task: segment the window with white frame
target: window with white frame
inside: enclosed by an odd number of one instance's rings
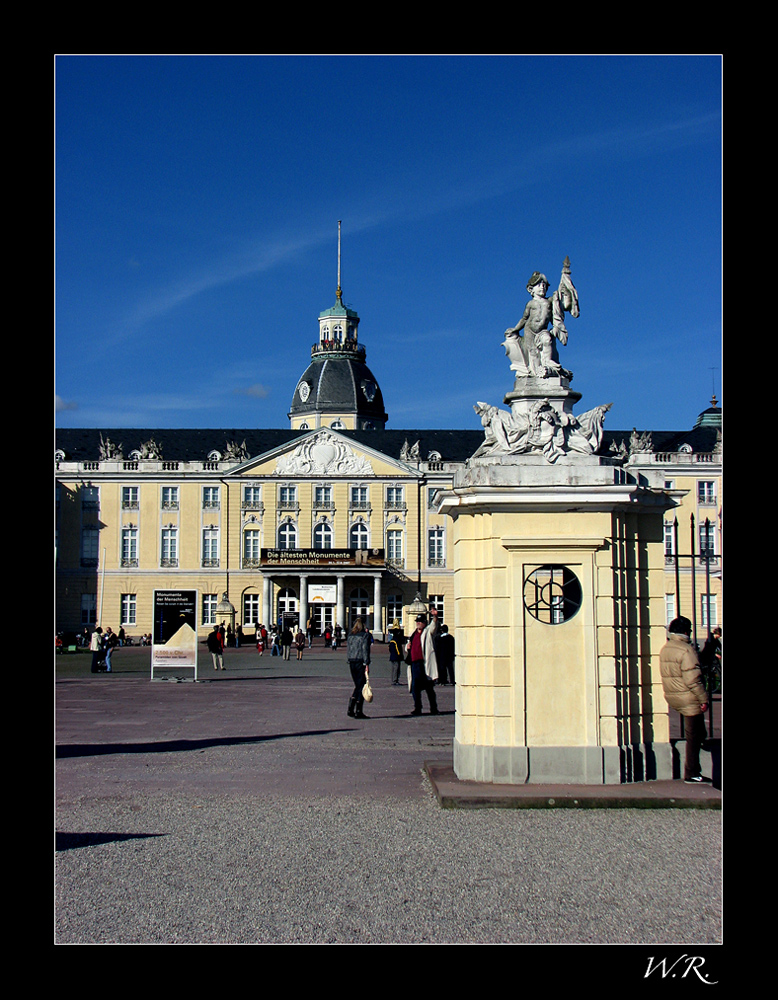
[[[350,493],[350,502],[352,509],[368,509],[369,488],[366,486],[359,486],[351,486]]]
[[[702,593],[700,596],[701,625],[705,629],[711,628],[719,624],[717,610],[717,594],[712,594]]]
[[[137,527],[132,525],[122,527],[121,540],[121,565],[124,567],[138,567],[138,531]]]
[[[387,627],[391,627],[394,621],[398,621],[401,628],[403,624],[403,599],[401,594],[388,594],[386,598],[387,620]]]
[[[445,608],[444,595],[429,595],[428,603],[430,611],[434,609],[438,612],[438,622],[442,624],[444,620]]]
[[[207,625],[212,625],[216,623],[216,610],[218,602],[218,595],[213,593],[202,594],[202,624]]]
[[[260,624],[264,624],[261,615],[261,595],[257,593],[246,593],[243,597],[243,624],[248,627]]]
[[[261,486],[243,486],[243,498],[242,505],[244,509],[260,509],[262,505],[262,490]]]
[[[396,565],[402,564],[403,558],[403,533],[401,529],[388,529],[386,533],[387,545],[386,543],[387,560]]]
[[[315,486],[314,495],[314,504],[316,508],[323,509],[328,509],[332,507],[332,486],[320,486]]]
[[[121,625],[133,627],[136,623],[137,601],[137,594],[121,594]]]
[[[313,548],[317,550],[331,549],[333,546],[333,530],[331,525],[327,522],[320,522],[315,526],[313,534]]]
[[[711,559],[715,557],[715,530],[714,526],[710,521],[706,520],[698,524],[699,540],[699,552],[701,558],[707,558]]]
[[[353,524],[350,530],[350,543],[349,547],[352,549],[367,549],[369,546],[369,534],[368,529],[365,523],[360,521]]]
[[[279,506],[285,508],[296,507],[297,503],[297,490],[296,486],[279,486]]]
[[[243,556],[244,566],[249,567],[259,565],[261,554],[261,531],[257,528],[248,528],[244,531],[243,540]]]
[[[203,489],[203,509],[218,509],[220,505],[220,491],[218,486],[205,486]]]
[[[405,506],[404,499],[404,487],[400,486],[389,486],[386,490],[386,504],[387,508],[402,508]]]
[[[428,535],[428,565],[431,567],[442,567],[446,565],[445,550],[445,533],[442,527],[429,528]]]
[[[714,505],[716,502],[716,485],[715,481],[703,481],[701,480],[697,482],[697,495],[698,503],[705,505]]]
[[[139,488],[136,486],[126,486],[122,488],[122,509],[137,510],[139,507]]]
[[[278,548],[284,550],[291,550],[297,548],[297,529],[295,524],[290,521],[286,521],[279,527],[278,536]]]
[[[668,522],[664,522],[664,550],[666,558],[672,557],[675,553],[675,533],[673,523]]]
[[[219,567],[219,529],[214,527],[208,527],[203,529],[202,546],[203,567]]]
[[[178,529],[174,526],[168,526],[161,529],[161,565],[164,567],[173,567],[178,565]]]
[[[675,594],[671,593],[667,593],[665,596],[665,615],[666,625],[669,625],[673,621],[676,616],[675,611]]]
[[[179,505],[179,488],[176,486],[167,486],[162,487],[161,496],[161,503],[162,509],[178,509]]]

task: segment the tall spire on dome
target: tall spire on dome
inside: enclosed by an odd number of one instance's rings
[[[341,271],[341,220],[338,220],[338,254],[337,277],[337,284],[336,295],[338,303],[342,305]]]

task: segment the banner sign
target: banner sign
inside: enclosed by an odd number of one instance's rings
[[[261,553],[261,566],[284,568],[333,567],[360,567],[385,568],[385,549],[266,549],[262,548]]]
[[[152,639],[152,678],[155,667],[177,668],[181,667],[194,668],[196,679],[197,663],[197,614],[198,594],[197,590],[154,590],[154,613]]]

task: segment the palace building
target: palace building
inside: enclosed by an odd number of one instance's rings
[[[455,474],[485,439],[483,429],[453,430],[391,429],[382,392],[358,338],[359,315],[343,304],[339,274],[335,305],[318,315],[319,335],[292,397],[286,429],[58,429],[56,433],[56,629],[73,633],[100,624],[134,637],[151,631],[155,590],[196,590],[199,603],[198,630],[203,637],[216,621],[239,626],[251,636],[257,623],[313,621],[319,633],[329,624],[348,628],[357,616],[366,621],[379,641],[396,620],[409,632],[420,602],[453,624],[454,551],[446,516],[435,511],[435,493],[451,488]],[[722,621],[721,568],[722,449],[721,409],[714,398],[690,431],[604,431],[601,451],[633,481],[669,491],[679,505],[665,516],[666,602],[668,620],[682,612],[702,630]]]

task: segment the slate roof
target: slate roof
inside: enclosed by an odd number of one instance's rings
[[[204,461],[212,450],[224,452],[228,442],[245,443],[249,457],[256,457],[312,432],[285,428],[269,429],[221,428],[217,429],[125,428],[84,429],[61,428],[56,430],[56,448],[64,451],[67,461],[98,461],[101,435],[121,447],[125,458],[143,443],[153,438],[160,448],[163,460],[191,462]],[[338,434],[385,454],[392,459],[398,459],[405,441],[412,447],[418,440],[421,459],[426,461],[431,450],[438,452],[444,462],[463,462],[471,456],[483,441],[483,430],[480,426],[473,429],[448,430],[419,428],[384,430],[338,430]],[[695,452],[712,452],[717,436],[715,427],[701,426],[685,431],[651,431],[654,453],[675,452],[683,444],[689,444]],[[632,430],[605,430],[600,455],[611,455],[610,446],[613,441],[618,448],[623,440],[628,447]]]
[[[297,415],[319,412],[355,412],[368,419],[374,419],[382,423],[387,420],[382,393],[375,377],[365,363],[358,359],[337,354],[333,357],[322,355],[316,356],[301,377],[294,392],[290,412]],[[306,381],[310,387],[310,395],[304,402],[300,396],[300,386]],[[362,386],[372,382],[374,394],[372,400],[366,396]]]

